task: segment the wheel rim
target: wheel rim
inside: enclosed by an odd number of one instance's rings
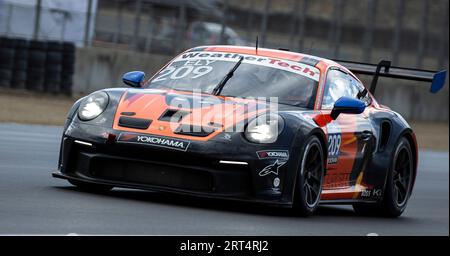
[[[303,184],[304,199],[306,204],[311,208],[315,206],[319,201],[320,197],[322,182],[323,163],[322,161],[320,149],[316,144],[312,144],[307,147],[305,156],[302,163],[302,174],[304,183]]]
[[[412,171],[411,156],[407,148],[404,147],[399,150],[395,163],[392,178],[393,176],[393,195],[395,203],[400,207],[404,206],[409,196],[412,178]]]

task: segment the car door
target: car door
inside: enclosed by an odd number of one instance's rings
[[[324,197],[328,199],[351,199],[355,192],[360,189],[362,177],[362,173],[369,156],[371,155],[371,144],[373,140],[373,133],[366,111],[360,114],[341,114],[334,120],[327,124],[324,128],[327,138],[328,145],[327,168],[327,173],[324,180]],[[363,89],[360,82],[344,71],[336,68],[328,70],[322,103],[322,113],[330,113],[337,99],[343,96],[357,98],[357,93]],[[327,192],[330,195],[326,197]]]

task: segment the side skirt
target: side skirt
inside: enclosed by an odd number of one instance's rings
[[[345,199],[343,200],[321,200],[320,203],[322,205],[346,205],[356,203],[362,203],[375,204],[379,201],[375,201],[356,199]]]

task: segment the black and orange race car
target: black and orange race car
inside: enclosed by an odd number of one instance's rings
[[[311,215],[319,204],[352,204],[358,213],[398,216],[404,211],[413,188],[417,171],[418,147],[414,132],[401,115],[377,102],[374,96],[378,76],[431,82],[431,92],[438,92],[445,83],[446,70],[439,72],[393,67],[387,60],[375,65],[343,61],[335,61],[284,50],[217,45],[192,48],[175,57],[150,79],[146,80],[144,72],[134,71],[123,75],[124,83],[134,88],[110,88],[97,91],[77,101],[69,112],[63,132],[58,168],[53,177],[65,179],[81,189],[101,191],[115,187],[132,188],[213,198],[257,202],[293,208],[302,216]],[[372,84],[368,90],[354,74],[373,75]]]

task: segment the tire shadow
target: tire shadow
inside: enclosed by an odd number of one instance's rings
[[[54,186],[55,189],[92,195],[96,196],[130,200],[177,207],[192,208],[214,211],[227,212],[254,215],[293,218],[302,218],[292,209],[273,206],[257,203],[252,203],[235,201],[224,199],[214,199],[198,197],[186,195],[181,195],[162,192],[156,192],[141,190],[116,188],[107,192],[91,192],[83,191],[73,186]],[[357,214],[350,208],[346,208],[328,205],[320,205],[317,210],[314,216],[308,218],[314,219],[314,217],[343,217],[377,219],[387,219],[382,217],[370,216],[361,216]]]

